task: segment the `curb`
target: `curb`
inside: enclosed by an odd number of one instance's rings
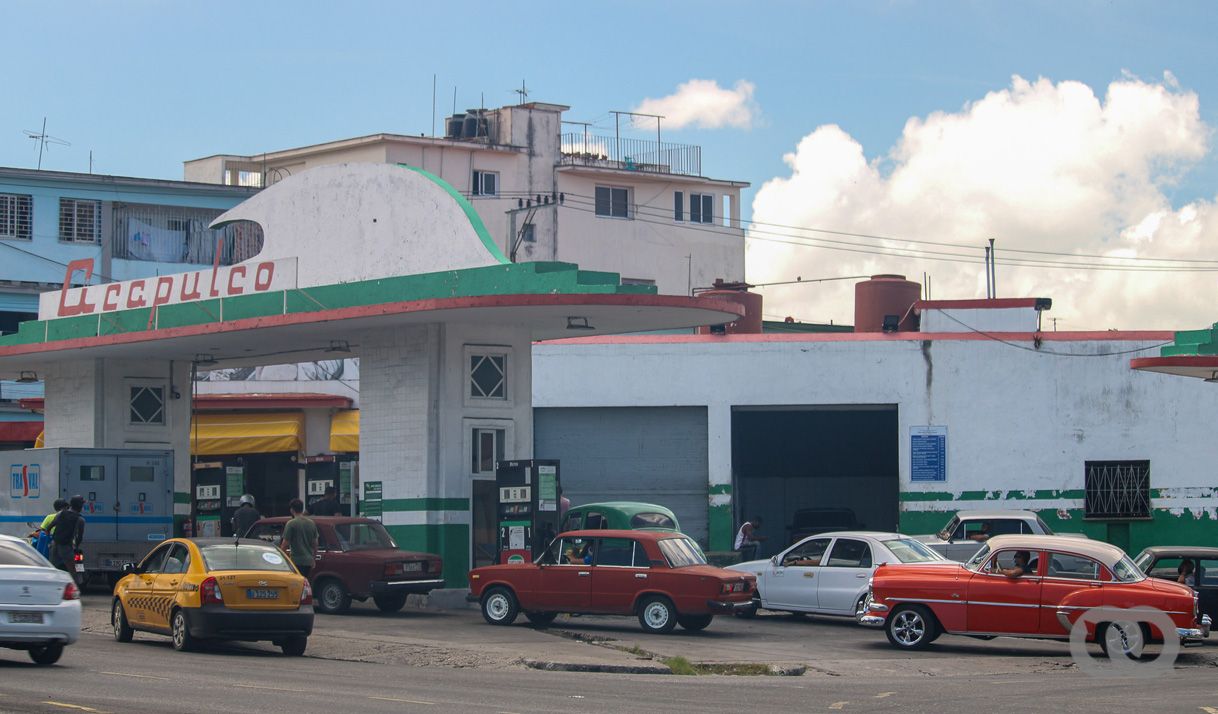
[[[585,664],[554,662],[534,660],[524,660],[523,665],[529,668],[546,671],[628,674],[651,674],[672,675],[671,668],[661,664],[637,665]]]

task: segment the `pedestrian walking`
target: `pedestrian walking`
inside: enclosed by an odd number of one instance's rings
[[[312,520],[304,515],[304,503],[299,499],[294,499],[288,504],[292,517],[285,525],[280,547],[288,552],[291,560],[301,574],[308,578],[313,566],[318,543],[319,535],[317,527]]]
[[[741,526],[735,538],[734,549],[740,552],[743,563],[755,559],[758,547],[762,541],[766,540],[767,536],[761,535],[756,532],[762,527],[763,519],[759,516],[754,516],[751,520],[745,521]]]
[[[50,527],[52,535],[51,550],[51,561],[54,566],[66,572],[76,580],[75,563],[75,553],[84,537],[85,519],[81,513],[85,502],[83,496],[75,495],[69,499],[68,507],[57,514]]]
[[[245,537],[254,523],[260,519],[261,515],[256,508],[254,495],[244,493],[239,500],[239,507],[234,513],[231,520],[234,536],[238,538]]]

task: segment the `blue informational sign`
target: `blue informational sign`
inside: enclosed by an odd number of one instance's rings
[[[946,482],[946,448],[947,428],[940,426],[910,427],[910,477],[912,482]]]

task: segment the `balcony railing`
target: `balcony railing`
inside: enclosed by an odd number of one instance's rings
[[[113,209],[112,256],[117,259],[174,263],[213,264],[218,239],[222,237],[220,264],[229,265],[252,257],[261,251],[263,241],[262,229],[257,224],[244,222],[233,224],[217,230],[208,229],[208,224],[221,214],[222,210],[127,204],[115,204]]]
[[[701,176],[700,147],[634,138],[597,136],[580,133],[568,133],[561,136],[561,164],[590,166],[632,171]]]

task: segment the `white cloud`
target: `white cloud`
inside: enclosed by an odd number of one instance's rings
[[[757,118],[759,111],[753,99],[755,87],[753,83],[743,80],[738,81],[732,89],[720,87],[716,80],[692,79],[679,85],[674,93],[664,97],[645,99],[632,111],[664,116],[663,126],[675,129],[690,127],[713,129],[726,127],[741,128],[750,128]]]
[[[1083,83],[1014,77],[1010,86],[955,111],[908,119],[901,137],[884,158],[868,161],[859,142],[835,125],[817,127],[785,159],[791,174],[767,181],[754,197],[753,218],[759,222],[971,245],[979,258],[986,238],[997,238],[1000,261],[1013,256],[1002,249],[1166,258],[1218,259],[1218,204],[1209,199],[1174,208],[1163,191],[1188,167],[1206,155],[1211,131],[1201,120],[1197,95],[1180,90],[1170,73],[1158,84],[1127,76],[1109,85],[1102,99]],[[1055,299],[1051,316],[1062,318],[1059,329],[1153,328],[1168,329],[1205,326],[1218,319],[1218,277],[1213,273],[1104,272],[998,265],[999,296],[1043,296]],[[754,282],[879,273],[902,273],[917,281],[930,272],[935,299],[985,296],[984,268],[980,265],[804,248],[763,240],[765,232],[794,233],[788,229],[758,225],[748,245],[748,279]],[[848,282],[765,289],[766,313],[818,320],[853,321],[853,286]],[[906,249],[919,246],[893,239],[881,245]],[[960,248],[921,246],[925,250],[962,253]],[[860,242],[854,238],[808,233],[812,236]]]

